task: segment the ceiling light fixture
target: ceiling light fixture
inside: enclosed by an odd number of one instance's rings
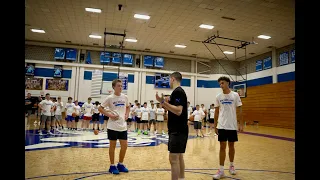
[[[137,42],[137,39],[131,39],[127,38],[129,39],[125,39],[126,42]]]
[[[93,34],[89,35],[90,38],[99,39],[103,38],[99,35],[91,35]]]
[[[90,12],[96,13],[100,13],[103,11],[101,9],[91,8],[85,8],[85,11]]]
[[[272,36],[263,35],[259,35],[258,38],[263,39],[270,39],[271,37]]]
[[[150,16],[146,15],[136,14],[135,13],[134,18],[147,20],[150,19]]]
[[[227,51],[222,52],[225,54],[233,54],[235,52]]]
[[[186,48],[188,46],[182,45],[175,45],[175,47],[180,48]]]
[[[213,29],[215,27],[211,25],[202,24],[198,27],[206,29]]]
[[[45,33],[45,31],[40,29],[31,29],[32,32],[41,33]]]

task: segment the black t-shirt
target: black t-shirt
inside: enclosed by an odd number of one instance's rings
[[[175,114],[169,111],[168,112],[168,132],[171,133],[188,133],[188,124],[187,103],[187,97],[185,92],[181,87],[177,87],[171,94],[169,103],[172,105],[179,106],[179,105],[183,106],[182,112],[180,116],[178,116]]]
[[[31,104],[27,105],[25,105],[25,109],[28,110],[32,110],[33,105],[34,107],[34,103],[35,103],[33,98],[26,98],[25,100],[25,104],[27,102],[31,102]]]

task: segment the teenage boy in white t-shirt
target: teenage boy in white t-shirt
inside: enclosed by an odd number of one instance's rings
[[[192,115],[194,116],[194,128],[196,132],[196,136],[199,137],[204,137],[201,127],[202,121],[205,115],[205,114],[199,107],[199,105],[196,105],[196,109],[197,110],[193,111]]]
[[[110,95],[106,98],[98,109],[102,114],[108,116],[109,118],[107,125],[108,138],[110,142],[109,152],[109,156],[111,165],[110,164],[109,172],[113,174],[119,174],[119,172],[130,172],[123,163],[127,148],[128,144],[127,139],[127,126],[126,119],[128,118],[130,110],[128,99],[127,95],[122,94],[122,81],[118,79],[112,80],[112,88],[114,89],[114,93]],[[119,138],[121,148],[119,158],[119,162],[117,166],[115,166],[114,162],[116,143]],[[104,108],[109,107],[109,112]]]
[[[143,107],[141,109],[142,112],[141,121],[143,127],[141,128],[143,129],[142,134],[148,135],[148,125],[150,117],[150,111],[148,107],[147,108],[147,103],[146,101],[143,105]]]
[[[63,128],[62,115],[62,111],[64,106],[62,100],[61,102],[61,98],[59,95],[57,102],[54,103],[55,109],[55,114],[56,126],[57,124],[59,125],[59,129],[61,129],[61,126],[63,130],[64,126]]]
[[[214,132],[214,117],[215,111],[214,104],[211,104],[209,111],[208,117],[209,117],[210,130],[208,134],[209,136],[212,132],[212,129]],[[214,133],[215,137],[217,134]]]
[[[72,101],[73,98],[72,97],[68,97],[68,101],[65,106],[66,112],[66,116],[67,126],[68,130],[72,130],[72,121],[74,121],[74,117],[72,115],[73,111],[74,113],[74,108],[75,104]]]
[[[156,135],[159,130],[159,134],[161,131],[163,135],[165,135],[164,128],[164,115],[165,111],[162,107],[160,103],[158,103],[157,106],[156,113],[157,129],[155,133]]]
[[[137,103],[135,108],[134,106],[135,119],[137,123],[137,132],[139,136],[141,133],[142,128],[143,130],[143,125],[141,120],[142,114],[140,103],[138,103]]]
[[[215,108],[215,115],[214,119],[215,119],[214,125],[216,134],[218,134],[218,140],[220,143],[220,150],[219,155],[220,167],[217,173],[213,177],[213,179],[219,179],[225,177],[224,172],[224,165],[226,154],[226,150],[227,142],[228,140],[229,156],[230,162],[229,171],[231,175],[235,175],[236,173],[233,162],[234,161],[235,151],[234,143],[238,141],[237,130],[238,130],[238,126],[236,109],[238,106],[239,110],[240,124],[239,131],[242,132],[243,130],[242,107],[241,109],[242,103],[238,93],[234,92],[229,89],[230,81],[229,77],[219,77],[218,81],[223,92],[217,95],[216,99]]]
[[[89,97],[87,102],[84,103],[82,107],[84,112],[84,115],[82,125],[81,124],[82,129],[88,131],[89,129],[89,124],[91,119],[92,121],[93,108],[92,99],[93,98]]]
[[[46,128],[47,133],[52,134],[50,131],[49,127],[51,126],[52,116],[53,111],[54,113],[54,108],[53,103],[50,99],[50,95],[48,92],[45,97],[45,100],[42,100],[39,105],[40,108],[43,114],[42,116],[41,123],[41,127],[39,133],[39,135],[42,135],[42,130],[46,129],[45,128],[45,126],[47,126],[47,130]]]

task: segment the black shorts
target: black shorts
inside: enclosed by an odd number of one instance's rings
[[[155,119],[151,119],[149,122],[151,125],[151,123],[155,124],[156,122],[156,120]]]
[[[98,113],[94,113],[92,116],[92,121],[99,121],[99,114]]]
[[[75,122],[79,122],[79,116],[76,116],[75,118]]]
[[[132,118],[128,118],[127,121],[128,122],[132,122]]]
[[[218,141],[223,141],[234,142],[238,141],[238,139],[237,130],[232,130],[218,129]]]
[[[188,134],[182,133],[169,133],[168,150],[171,153],[185,153],[188,138]]]
[[[119,140],[117,139],[122,140],[127,140],[127,131],[116,131],[109,129],[107,129],[108,139],[111,140]]]
[[[108,116],[104,116],[104,120],[107,120],[105,121],[109,120],[109,117]]]
[[[141,123],[141,118],[137,117],[135,117],[137,123]]]
[[[214,123],[214,119],[212,118],[210,118],[209,121],[209,123]]]
[[[146,120],[141,120],[141,123],[148,123],[150,121]]]
[[[202,122],[200,121],[193,121],[194,127],[194,129],[201,129],[201,126]]]

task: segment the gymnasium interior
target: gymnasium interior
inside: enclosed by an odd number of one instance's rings
[[[239,141],[235,145],[236,152],[235,159],[236,175],[227,174],[224,179],[247,180],[291,180],[295,178],[295,1],[288,0],[118,0],[25,0],[25,97],[30,94],[32,101],[31,115],[25,117],[25,179],[67,179],[65,180],[88,179],[132,180],[166,180],[171,178],[168,148],[167,120],[165,116],[163,133],[155,133],[155,126],[151,126],[148,135],[139,135],[131,125],[128,131],[128,147],[124,162],[131,172],[118,175],[110,174],[108,149],[110,144],[104,126],[103,115],[99,117],[100,132],[95,136],[92,129],[93,124],[90,120],[90,131],[82,131],[83,113],[80,117],[76,130],[58,129],[49,134],[39,134],[41,116],[38,105],[48,92],[53,99],[60,97],[65,104],[70,96],[82,106],[91,97],[93,103],[97,101],[101,102],[113,92],[111,81],[118,78],[124,83],[122,93],[126,94],[131,105],[136,99],[142,106],[145,101],[150,107],[151,101],[158,103],[155,97],[157,92],[169,96],[172,91],[169,82],[169,75],[178,70],[182,75],[181,87],[185,90],[191,108],[203,104],[206,109],[210,109],[210,105],[216,102],[216,96],[222,91],[218,82],[218,77],[225,76],[231,79],[230,89],[240,95],[242,103],[242,117],[245,123],[243,132],[238,132]],[[219,143],[217,135],[210,133],[209,123],[204,122],[202,129],[205,137],[196,137],[194,127],[189,125],[189,136],[185,155],[185,180],[210,180],[219,167]],[[62,123],[66,124],[66,112],[62,111]],[[117,161],[120,148],[118,141],[115,158]],[[226,155],[226,168],[229,159]]]

